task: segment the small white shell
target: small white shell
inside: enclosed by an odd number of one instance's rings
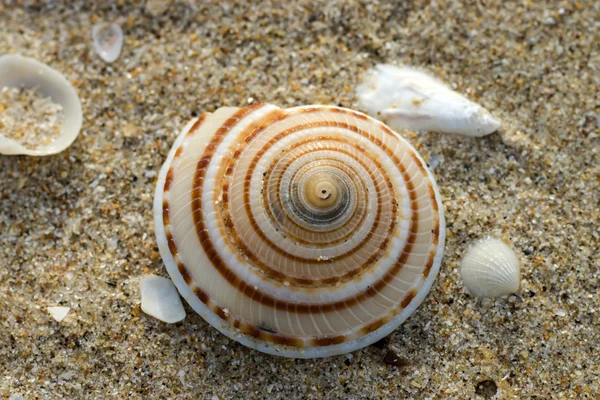
[[[477,241],[468,251],[462,262],[460,272],[463,282],[469,291],[475,296],[479,297],[492,298],[515,293],[519,291],[520,275],[520,263],[515,253],[509,246],[499,239],[490,237],[486,239]]]
[[[493,117],[487,110],[450,89],[442,82],[420,71],[407,67],[399,67],[388,64],[379,64],[367,73],[363,83],[357,89],[360,106],[367,110],[370,115],[383,121],[395,129],[407,129],[459,134],[478,137],[492,133],[500,127],[500,122]]]
[[[141,306],[143,312],[164,322],[171,323],[179,322],[185,318],[186,314],[177,290],[171,280],[151,274],[143,276],[140,280]]]
[[[35,149],[29,149],[16,141],[0,135],[0,154],[15,155],[21,154],[35,156],[49,155],[58,153],[69,147],[79,134],[82,123],[82,110],[79,98],[74,88],[62,74],[49,66],[34,59],[17,55],[6,55],[0,57],[0,87],[21,88],[19,87],[35,88],[43,95],[50,98],[63,107],[64,119],[60,135],[48,144],[39,146]]]
[[[93,26],[92,31],[93,44],[96,52],[105,62],[110,63],[114,62],[119,57],[123,44],[123,33],[119,24],[111,24],[101,23]]]

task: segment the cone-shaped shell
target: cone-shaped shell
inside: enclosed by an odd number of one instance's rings
[[[519,289],[520,279],[520,266],[519,261],[513,250],[501,240],[491,237],[486,239],[477,241],[469,250],[463,259],[460,271],[462,279],[469,292],[478,297],[492,298],[510,294],[517,293]]]
[[[370,344],[387,335],[413,313],[428,292],[439,269],[443,251],[445,227],[443,209],[435,183],[423,160],[407,142],[380,122],[348,109],[323,106],[298,107],[285,110],[269,104],[257,104],[243,108],[221,108],[191,121],[177,139],[159,175],[154,206],[156,233],[160,251],[169,273],[183,297],[209,323],[228,336],[247,346],[268,353],[291,357],[320,357],[345,353]]]

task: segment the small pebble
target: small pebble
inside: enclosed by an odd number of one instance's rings
[[[489,399],[496,395],[497,391],[497,385],[494,381],[490,380],[484,380],[486,381],[479,382],[476,387],[476,394],[485,398],[485,399]]]
[[[384,364],[385,364],[401,368],[410,365],[410,363],[406,360],[397,355],[394,351],[390,350],[385,354],[385,355],[383,359]]]
[[[154,16],[158,16],[166,12],[170,6],[173,0],[148,0],[145,6],[146,11],[150,13],[150,14]]]
[[[48,311],[53,318],[58,322],[60,322],[66,317],[70,310],[70,307],[67,307],[58,306],[54,307],[48,307]]]
[[[442,161],[438,155],[436,153],[432,152],[430,155],[429,168],[433,171],[440,165]]]
[[[71,379],[75,374],[75,372],[73,371],[67,371],[59,376],[60,379],[67,381]]]

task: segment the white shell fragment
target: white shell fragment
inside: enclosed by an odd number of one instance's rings
[[[151,274],[140,277],[141,307],[142,311],[151,316],[167,323],[174,323],[183,320],[186,316],[181,300],[177,291],[171,280]]]
[[[123,44],[123,33],[120,25],[116,24],[99,23],[92,27],[92,35],[94,48],[97,54],[107,63],[111,63],[117,60],[121,52]]]
[[[357,90],[360,106],[374,117],[380,119],[395,129],[404,129],[458,134],[478,137],[492,133],[500,127],[500,122],[493,117],[486,109],[450,89],[442,82],[418,70],[407,67],[399,67],[388,64],[379,64],[367,73],[363,83],[358,86]]]
[[[70,310],[70,307],[56,306],[52,307],[48,307],[48,309],[47,309],[49,313],[57,322],[61,322],[68,314]]]
[[[257,103],[241,108],[226,107],[192,120],[182,131],[173,146],[158,178],[154,203],[155,228],[159,250],[170,275],[183,297],[211,325],[229,337],[251,348],[275,355],[302,358],[323,357],[350,352],[375,342],[390,333],[415,312],[431,288],[441,263],[445,237],[443,206],[433,176],[416,150],[399,135],[380,122],[358,112],[340,107],[306,106],[283,109],[267,103]]]
[[[506,244],[502,241],[498,239],[490,237],[476,242],[468,251],[462,261],[460,272],[463,282],[467,288],[474,296],[488,298],[493,298],[511,294],[518,292],[520,281],[520,263],[514,251]]]
[[[4,87],[15,88],[36,88],[44,96],[61,105],[63,109],[64,121],[59,135],[46,145],[40,145],[34,149],[27,148],[21,143],[0,134],[0,154],[15,155],[21,154],[35,156],[41,156],[59,153],[71,145],[80,132],[83,118],[80,100],[74,88],[62,74],[49,66],[34,59],[17,55],[5,55],[0,57],[0,89]]]

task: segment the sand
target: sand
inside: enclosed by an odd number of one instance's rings
[[[47,145],[54,141],[60,133],[64,120],[63,109],[61,105],[42,95],[34,88],[0,87],[0,134],[21,144],[30,149],[36,149],[41,145]]]
[[[22,2],[32,6],[0,5],[0,54],[18,53],[35,58],[64,73],[78,91],[85,115],[81,135],[68,150],[51,157],[0,156],[0,398],[20,399],[132,398],[137,399],[374,399],[408,398],[481,399],[600,399],[600,210],[600,4],[592,1],[506,2],[491,0],[462,5],[452,1],[378,2],[269,2],[248,6],[246,2],[200,5],[180,1],[146,10],[142,5]],[[446,254],[435,285],[417,312],[383,342],[348,355],[316,360],[295,360],[272,357],[246,348],[220,334],[186,306],[187,319],[168,325],[140,312],[138,278],[147,272],[167,277],[154,240],[152,200],[156,175],[178,131],[191,117],[217,108],[266,101],[282,106],[321,103],[357,107],[354,89],[362,73],[380,61],[417,66],[445,81],[504,121],[500,132],[478,139],[432,133],[403,133],[434,167],[446,209],[447,233]],[[471,241],[491,234],[511,244],[523,264],[520,295],[493,301],[473,298],[461,284],[457,268]],[[91,28],[97,22],[114,22],[122,17],[125,37],[122,54],[114,64],[106,64],[92,51]],[[64,320],[56,322],[46,309],[55,305],[72,308]]]

